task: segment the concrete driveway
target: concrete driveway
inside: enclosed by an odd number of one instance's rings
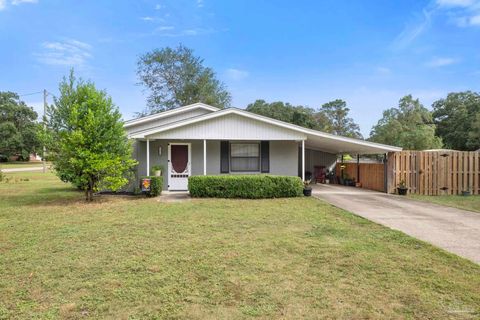
[[[338,207],[375,222],[400,231],[427,242],[480,264],[480,213],[472,212],[458,209],[409,199],[404,197],[366,190],[357,188],[334,185],[313,185],[313,196],[324,200]]]

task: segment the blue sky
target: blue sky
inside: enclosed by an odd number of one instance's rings
[[[432,102],[452,91],[469,90],[480,91],[480,0],[334,1],[223,1],[219,0],[157,1],[76,1],[54,0],[0,0],[0,91],[10,90],[21,94],[39,91],[44,88],[56,95],[60,79],[73,66],[78,76],[94,81],[100,89],[106,89],[127,119],[145,108],[145,94],[137,84],[136,63],[138,56],[154,48],[183,44],[194,49],[228,86],[233,98],[233,106],[243,108],[249,103],[261,98],[270,101],[286,101],[316,108],[332,99],[340,98],[347,101],[352,116],[359,124],[366,137],[384,109],[394,106],[403,95],[411,93],[429,107]],[[30,95],[22,98],[37,110],[41,108],[42,95]]]

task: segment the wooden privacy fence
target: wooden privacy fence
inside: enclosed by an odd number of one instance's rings
[[[455,195],[460,194],[464,191],[469,191],[473,194],[480,194],[480,152],[444,151],[426,152],[424,151],[402,151],[388,154],[388,193],[394,193],[399,183],[404,180],[409,193],[424,195]]]
[[[345,177],[351,178],[358,182],[358,180],[361,184],[362,188],[384,192],[385,188],[384,174],[385,170],[383,163],[359,163],[359,178],[357,175],[357,163],[344,163],[345,167],[344,172]],[[341,176],[341,163],[336,163],[336,172],[337,176]]]

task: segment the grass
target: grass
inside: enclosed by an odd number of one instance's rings
[[[18,168],[37,167],[42,167],[44,163],[36,161],[34,162],[29,162],[15,161],[13,162],[0,162],[0,169],[7,169]],[[48,162],[47,161],[47,166],[48,166],[52,163]]]
[[[478,319],[480,315],[480,266],[398,232],[383,227],[311,198],[264,200],[195,200],[179,203],[160,202],[156,199],[104,196],[91,205],[83,202],[83,194],[60,182],[52,174],[32,173],[8,174],[12,178],[8,184],[0,183],[0,318],[63,318],[158,319],[162,318],[191,319],[241,319],[248,318],[269,319],[319,318],[332,319]]]
[[[461,209],[473,211],[480,212],[480,195],[463,196],[459,195],[430,196],[416,195],[408,195],[412,198],[418,200],[434,203],[447,206],[453,207]]]

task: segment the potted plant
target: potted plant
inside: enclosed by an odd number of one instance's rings
[[[304,196],[311,196],[312,192],[312,187],[310,185],[311,180],[307,180],[302,183],[304,183],[304,187],[303,192]]]
[[[159,165],[156,165],[152,167],[152,171],[153,171],[155,176],[160,177],[158,176],[162,176],[163,166]]]
[[[408,190],[408,189],[404,180],[401,180],[397,188],[397,191],[399,195],[406,195]]]

